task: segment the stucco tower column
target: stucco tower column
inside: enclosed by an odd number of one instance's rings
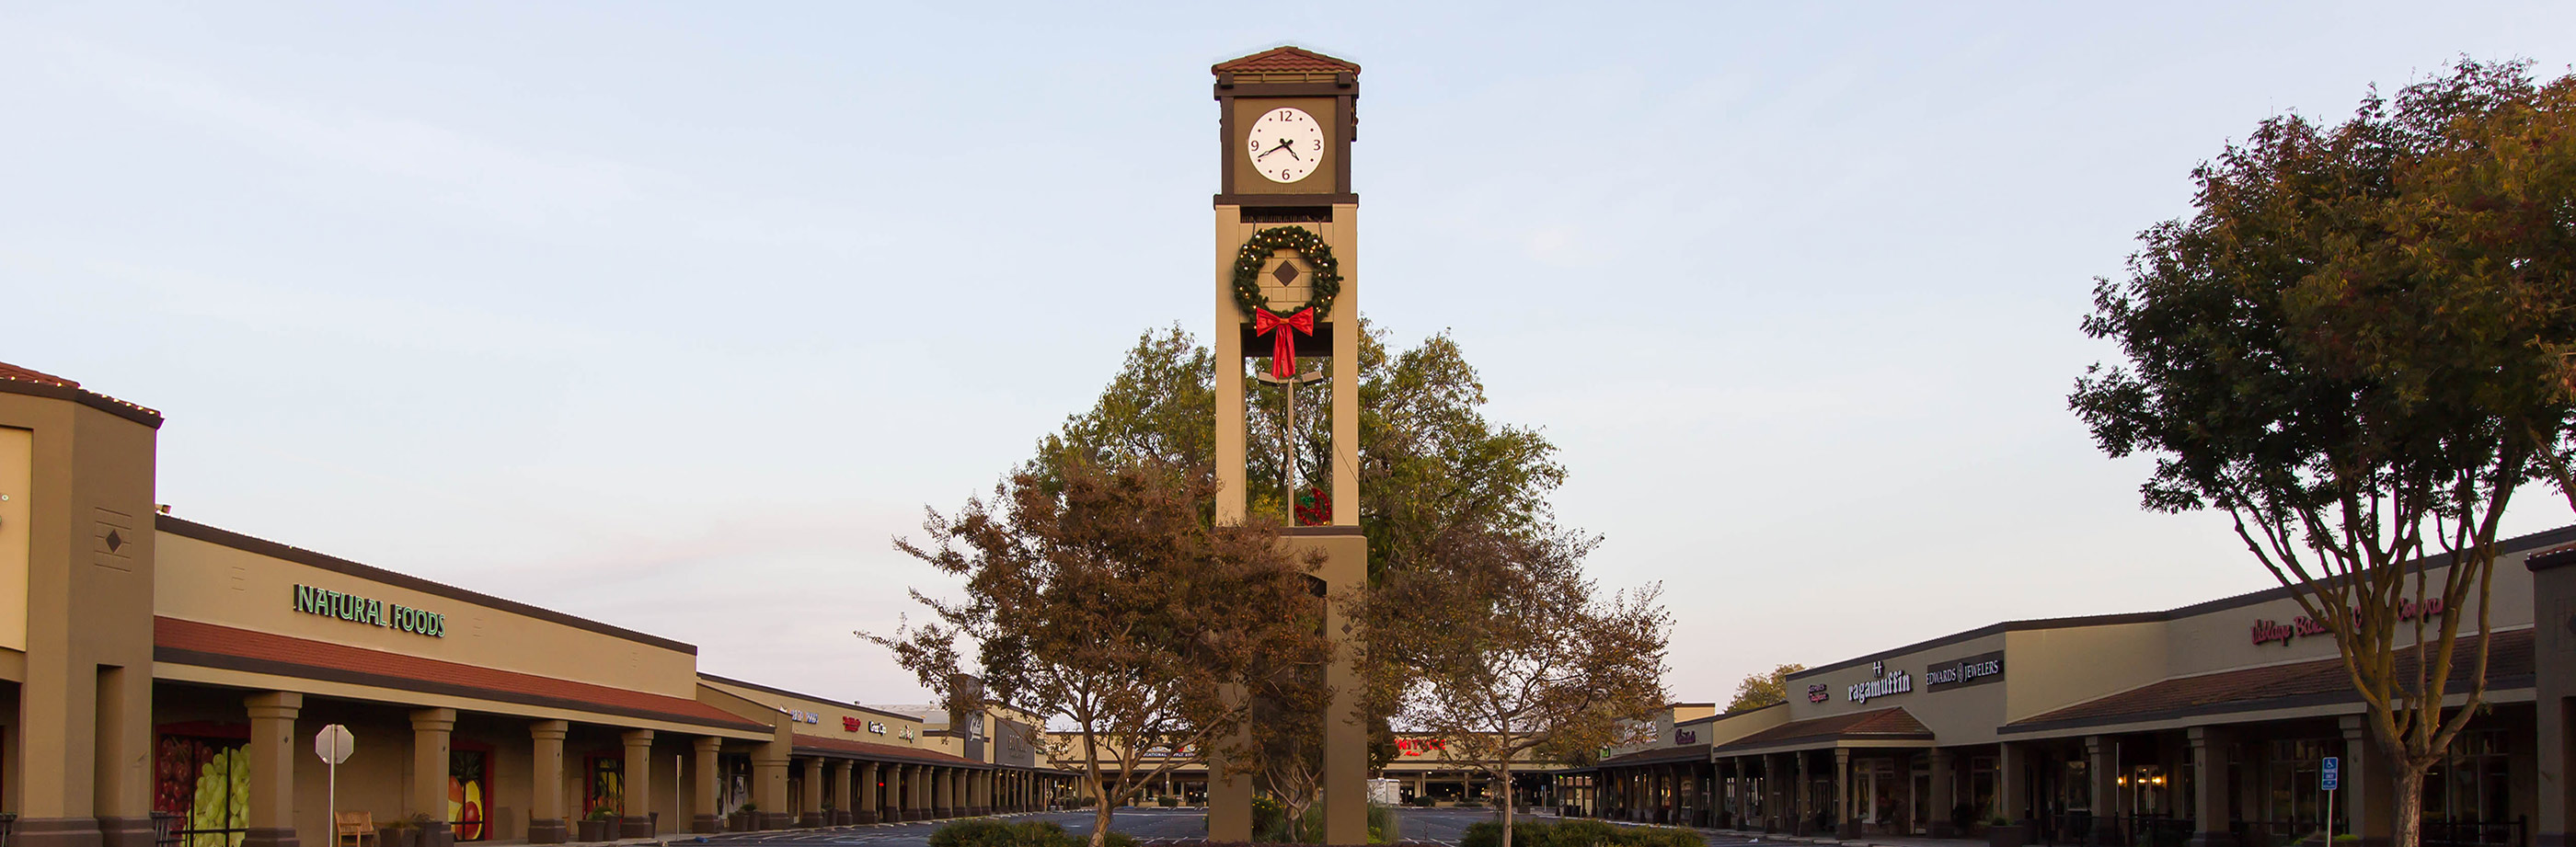
[[[423,847],[447,847],[453,843],[454,832],[447,819],[448,807],[447,782],[452,765],[451,736],[456,717],[456,710],[447,708],[428,708],[413,710],[409,715],[413,733],[413,770],[409,813],[427,815],[434,823],[422,836]]]
[[[529,816],[528,840],[535,844],[565,843],[569,835],[564,806],[564,741],[568,731],[568,722],[560,720],[534,721],[530,726],[532,745],[532,786]]]
[[[646,838],[654,835],[651,811],[652,756],[651,751],[655,731],[647,729],[630,729],[622,734],[624,753],[622,785],[620,835],[626,838]]]
[[[693,778],[689,785],[692,814],[689,831],[698,834],[722,833],[722,818],[719,811],[721,786],[720,757],[722,738],[701,736],[693,739],[691,769]]]
[[[823,825],[821,810],[824,794],[824,761],[819,757],[807,757],[801,760],[802,780],[798,799],[797,818],[800,827],[818,827]]]
[[[2028,751],[2022,742],[2000,741],[1996,769],[1997,789],[1995,814],[2019,824],[2028,824],[2031,814],[2026,806],[2028,792],[2027,783]]]
[[[2224,730],[2213,727],[2190,727],[2185,732],[2193,778],[2193,800],[2196,811],[2194,833],[2186,847],[2233,847],[2235,840],[2229,831],[2227,809],[2231,789],[2228,783],[2227,757],[2230,749]]]
[[[1952,819],[1951,812],[1955,805],[1955,776],[1952,759],[1946,750],[1937,747],[1927,750],[1930,777],[1930,809],[1929,833],[1936,838],[1950,838],[1959,836],[1957,825]]]
[[[248,757],[248,818],[244,847],[297,847],[299,840],[293,826],[293,793],[298,747],[295,726],[303,695],[291,692],[266,692],[245,698],[251,725],[251,741],[245,751]]]

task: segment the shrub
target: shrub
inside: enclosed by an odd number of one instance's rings
[[[1433,799],[1427,796],[1416,796],[1407,798],[1403,801],[1405,805],[1417,807],[1429,807],[1434,803]]]
[[[1252,832],[1258,837],[1272,835],[1278,831],[1285,819],[1285,808],[1283,804],[1269,797],[1256,797],[1252,802]]]
[[[1009,823],[993,819],[969,819],[943,826],[931,835],[928,842],[931,847],[1086,847],[1088,838],[1068,833],[1057,823],[1044,821],[1028,821]],[[1111,832],[1107,840],[1109,847],[1136,847],[1133,837],[1121,833]]]
[[[1516,823],[1513,829],[1515,847],[1703,847],[1704,842],[1696,831],[1674,828],[1634,826],[1623,827],[1596,820],[1570,820],[1550,823],[1534,821]],[[1469,825],[1460,842],[1460,847],[1499,847],[1501,826],[1499,822],[1487,821]]]

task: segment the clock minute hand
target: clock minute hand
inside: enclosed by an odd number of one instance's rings
[[[1282,150],[1286,150],[1291,153],[1292,158],[1296,156],[1289,140],[1285,139],[1280,139],[1278,145],[1257,155],[1255,159],[1263,158],[1272,153],[1278,152]]]

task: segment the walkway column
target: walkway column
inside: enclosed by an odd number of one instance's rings
[[[857,765],[853,786],[853,824],[873,824],[880,821],[881,805],[879,765],[874,762],[864,762]]]
[[[1956,822],[1952,820],[1952,810],[1957,804],[1955,800],[1955,775],[1952,760],[1946,750],[1935,746],[1927,751],[1931,783],[1929,833],[1934,838],[1954,838],[1960,835]]]
[[[245,698],[251,725],[251,741],[245,752],[249,758],[247,769],[249,779],[245,847],[297,847],[299,840],[292,821],[296,761],[300,746],[294,726],[302,703],[302,694],[292,692],[266,692]]]
[[[857,768],[855,762],[845,759],[833,762],[832,814],[828,816],[827,825],[845,825],[855,822],[857,809],[854,782]]]
[[[1829,798],[1837,812],[1833,829],[1845,838],[1858,838],[1859,834],[1854,811],[1852,807],[1855,797],[1851,779],[1850,750],[1838,748],[1833,752],[1836,769],[1834,797]]]
[[[781,722],[774,739],[759,746],[753,754],[753,802],[758,809],[751,822],[752,827],[762,830],[785,829],[793,819],[788,788],[789,768],[792,744],[789,734],[793,729]]]
[[[722,739],[702,736],[693,740],[691,769],[694,778],[689,787],[692,811],[690,832],[698,834],[722,833],[722,819],[719,808],[721,787],[720,758]]]
[[[822,826],[821,809],[824,793],[824,764],[821,757],[807,757],[802,760],[802,782],[800,795],[797,799],[797,826],[811,828]]]
[[[932,813],[935,818],[944,819],[956,816],[957,805],[953,780],[953,769],[945,767],[936,767],[931,769],[930,779]]]
[[[2344,832],[2360,835],[2363,847],[2384,847],[2390,843],[2393,830],[2393,768],[2360,715],[2348,715],[2340,718],[2344,747],[2336,806],[2343,817]]]
[[[2087,766],[2090,796],[2089,805],[2091,816],[2098,820],[2118,816],[2119,791],[2115,773],[2119,767],[2115,748],[2109,737],[2098,736],[2085,736],[2084,743],[2088,762]],[[2100,836],[2108,834],[2096,831],[2088,843],[2100,843]],[[2096,830],[2105,824],[2095,823]]]
[[[655,834],[651,812],[651,747],[655,731],[647,729],[631,729],[622,734],[625,753],[621,783],[622,788],[620,836],[626,838],[649,838]]]
[[[2234,840],[2228,828],[2228,801],[2231,791],[2228,781],[2227,757],[2229,748],[2224,730],[2213,727],[2190,727],[2185,732],[2193,778],[2193,799],[2196,815],[2194,833],[2186,847],[2232,847]]]
[[[428,708],[411,711],[410,720],[414,733],[411,814],[429,816],[433,826],[422,835],[422,847],[449,847],[453,842],[454,830],[447,819],[448,809],[447,783],[452,765],[451,736],[456,717],[456,710],[448,708]]]
[[[1801,836],[1816,834],[1814,824],[1816,817],[1811,807],[1812,780],[1809,773],[1809,756],[1804,751],[1788,754],[1795,759],[1795,780],[1793,787],[1796,798],[1793,806],[1795,819],[1788,831]]]
[[[529,817],[528,840],[534,844],[564,843],[569,838],[568,824],[563,806],[565,781],[563,747],[569,724],[561,720],[546,720],[530,723],[533,752],[532,790]]]
[[[1995,814],[2018,824],[2029,824],[2032,812],[2027,805],[2028,789],[2027,785],[2028,751],[2022,742],[2003,741],[1999,743],[1999,752],[1996,767],[1997,789]]]

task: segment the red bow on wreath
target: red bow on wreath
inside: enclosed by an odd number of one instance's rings
[[[1284,379],[1294,377],[1297,373],[1292,330],[1311,336],[1314,331],[1313,309],[1308,307],[1286,317],[1280,317],[1264,309],[1256,309],[1253,316],[1256,336],[1272,335],[1274,339],[1274,352],[1271,373],[1273,378]]]

